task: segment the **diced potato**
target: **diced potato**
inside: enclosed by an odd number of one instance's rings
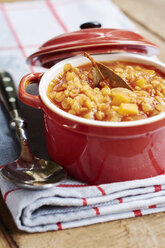
[[[119,108],[118,111],[119,114],[124,116],[129,115],[134,115],[139,113],[138,107],[137,104],[125,103],[121,103]]]
[[[122,103],[129,103],[130,98],[129,97],[127,94],[120,92],[118,93],[116,93],[113,98],[112,103],[112,105],[120,105]]]
[[[141,78],[136,81],[136,85],[140,87],[140,88],[144,88],[147,84],[147,81],[143,78]]]
[[[116,87],[118,88],[115,88],[111,89],[111,95],[114,97],[117,93],[121,93],[125,95],[126,97],[127,95],[130,99],[128,100],[133,99],[135,99],[137,97],[135,93],[132,91],[126,88]]]

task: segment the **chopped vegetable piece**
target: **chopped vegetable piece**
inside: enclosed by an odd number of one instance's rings
[[[118,93],[117,92],[113,98],[112,103],[112,105],[120,105],[122,103],[129,103],[130,98],[129,97],[129,96],[121,92]]]
[[[135,115],[139,113],[138,107],[137,104],[123,103],[121,103],[119,109],[118,108],[118,113],[124,116],[129,115]]]

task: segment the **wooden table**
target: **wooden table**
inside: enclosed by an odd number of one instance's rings
[[[0,202],[0,248],[6,248],[10,247],[15,248],[46,248],[44,247],[53,248],[75,248],[94,247],[111,248],[115,247],[120,248],[165,248],[165,213],[154,214],[142,217],[121,220],[72,229],[57,231],[53,231],[42,233],[29,234],[18,230],[15,225],[9,212],[1,197]],[[124,12],[141,32],[141,33],[151,41],[160,46],[160,53],[159,58],[165,62],[165,1],[163,0],[113,0]],[[4,0],[0,0],[0,2],[4,2]]]

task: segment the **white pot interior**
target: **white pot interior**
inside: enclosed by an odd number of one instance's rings
[[[68,113],[62,110],[57,107],[51,102],[47,96],[47,89],[50,82],[53,79],[58,75],[58,73],[62,72],[65,64],[70,63],[73,67],[81,65],[87,63],[89,63],[89,61],[86,57],[80,56],[76,56],[78,57],[72,57],[68,59],[62,61],[56,64],[52,67],[46,72],[44,74],[40,82],[39,87],[39,94],[42,100],[47,107],[57,114],[65,118],[72,120],[76,122],[82,123],[90,125],[99,126],[112,127],[137,126],[151,123],[159,120],[164,118],[165,116],[165,112],[150,118],[140,120],[136,121],[122,122],[113,122],[103,121],[91,120],[75,116]],[[126,54],[102,54],[98,55],[92,55],[93,58],[97,61],[114,61],[116,60],[132,62],[138,63],[146,65],[153,66],[158,69],[162,72],[165,73],[165,64],[157,60],[155,60],[145,56],[132,54],[124,55]]]

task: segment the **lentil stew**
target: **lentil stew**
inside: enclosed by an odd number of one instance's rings
[[[112,88],[105,81],[101,81],[97,87],[94,86],[92,79],[92,65],[89,63],[76,67],[72,67],[71,64],[65,64],[63,72],[57,75],[49,84],[47,94],[48,98],[59,108],[71,114],[81,117],[93,120],[118,122],[125,121],[130,121],[144,119],[158,114],[165,111],[165,76],[158,70],[150,66],[129,62],[115,61],[113,62],[101,62],[104,64],[126,81],[134,90],[132,91],[128,89],[119,87],[117,88]]]

